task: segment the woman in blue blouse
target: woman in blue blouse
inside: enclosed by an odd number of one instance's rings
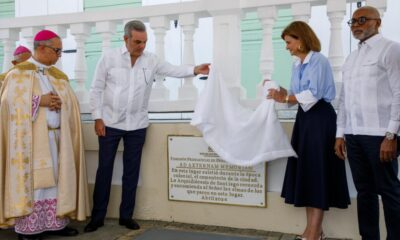
[[[305,22],[295,21],[286,27],[281,34],[282,39],[286,42],[286,48],[291,54],[299,59],[293,64],[290,92],[281,87],[280,90],[270,89],[267,97],[279,102],[299,105],[291,141],[292,145],[298,156],[289,158],[287,164],[281,197],[285,198],[285,202],[298,207],[306,207],[307,225],[302,235],[295,238],[300,239],[314,240],[323,238],[322,233],[322,223],[324,212],[331,207],[346,208],[350,203],[346,177],[344,161],[336,157],[334,153],[334,148],[336,128],[336,114],[330,102],[335,99],[335,86],[331,67],[327,58],[320,53],[321,46],[319,40],[313,31]]]

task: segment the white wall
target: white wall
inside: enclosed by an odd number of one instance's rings
[[[167,135],[174,135],[199,136],[202,134],[194,127],[186,123],[152,123],[147,130],[146,142],[143,151],[140,173],[141,173],[138,187],[134,217],[140,219],[170,221],[241,228],[258,229],[272,231],[294,233],[299,234],[304,230],[306,219],[304,208],[297,208],[284,203],[280,195],[286,163],[285,159],[276,160],[267,164],[267,208],[235,206],[220,204],[202,203],[168,200],[168,156]],[[324,232],[331,238],[359,239],[357,223],[357,200],[353,197],[348,209],[339,209],[333,208],[325,214],[323,226]],[[90,189],[93,190],[93,184],[97,167],[98,155],[98,148],[97,139],[93,130],[93,123],[84,123],[83,127],[86,153],[86,159]],[[121,195],[122,161],[121,147],[116,156],[113,177],[113,182],[107,216],[117,218]],[[386,234],[382,213],[380,217],[381,236],[382,240]],[[293,123],[282,123],[287,134],[292,131]]]
[[[195,60],[195,64],[198,64],[208,62],[208,63],[212,62],[212,49],[213,51],[212,43],[213,35],[212,18],[204,18],[199,20],[199,24],[194,36]],[[183,52],[183,45],[184,37],[180,26],[175,27],[172,21],[171,26],[165,38],[165,56],[166,60],[173,64],[179,65],[182,64]],[[170,91],[170,100],[178,100],[178,89],[183,83],[183,81],[178,81],[174,78],[166,77],[165,85]],[[194,1],[192,0],[142,0],[142,5],[147,6],[161,4]],[[200,90],[202,89],[205,83],[198,80],[193,83]],[[146,46],[148,51],[154,51],[154,44]],[[148,34],[151,35],[151,29]]]
[[[83,12],[83,0],[70,0],[66,1],[62,0],[16,0],[16,16],[20,17],[44,15],[79,12]],[[197,28],[194,36],[195,58],[195,63],[198,64],[206,62],[211,62],[212,58],[212,41],[213,37],[212,30],[212,18],[204,18],[199,21],[199,28]],[[179,25],[175,28],[172,20],[170,29],[167,33],[165,39],[165,59],[171,63],[178,65],[182,64],[184,36]],[[61,59],[64,72],[68,75],[70,79],[74,79],[74,65],[75,53],[64,54]],[[170,98],[174,100],[178,99],[178,89],[183,83],[183,81],[167,77],[165,83],[166,87],[170,90]],[[74,38],[68,32],[67,37],[63,39],[63,46],[64,50],[69,49],[76,49],[76,44]],[[165,4],[186,1],[168,0],[143,0],[142,3],[143,6],[159,4]],[[155,51],[155,41],[152,30],[148,25],[148,44],[146,50],[151,52]],[[194,83],[200,90],[204,86],[204,81],[194,81]],[[17,43],[24,45],[25,41],[23,40]]]
[[[62,0],[16,0],[16,17],[44,15],[75,12],[79,12],[83,11],[83,0],[70,0],[66,1]],[[213,37],[212,18],[206,18],[200,20],[194,36],[195,58],[195,63],[212,62],[212,58],[213,46],[212,41]],[[322,53],[328,57],[329,44],[330,24],[326,12],[326,6],[319,6],[317,7],[312,7],[312,14],[309,22],[311,26],[316,32],[322,43]],[[176,29],[171,20],[171,26],[165,37],[165,52],[166,60],[174,64],[182,64],[183,42],[184,38],[179,23]],[[388,6],[383,18],[381,31],[385,37],[400,42],[400,32],[397,25],[400,21],[400,0],[388,0]],[[342,24],[342,28],[348,30],[343,32],[342,38],[344,56],[348,55],[351,49],[355,48],[357,43],[352,36],[349,28],[346,22],[350,19],[352,13],[356,7],[356,3],[348,4],[347,12]],[[63,54],[61,60],[63,65],[63,69],[71,79],[74,79],[74,65],[75,53]],[[178,97],[178,88],[183,82],[172,78],[167,78],[165,84],[170,90],[170,98],[175,101]],[[144,6],[189,1],[187,0],[141,0]],[[68,33],[67,38],[63,39],[64,49],[75,49],[76,45],[73,37]],[[154,37],[151,28],[149,28],[149,38],[147,50],[153,52],[155,48]],[[193,82],[201,89],[205,82],[197,80]],[[24,44],[23,40],[18,44]]]
[[[328,56],[330,37],[330,24],[326,12],[326,6],[317,6],[312,8],[311,17],[309,23],[319,38],[322,44],[322,48],[321,52],[326,56]],[[383,36],[398,42],[400,42],[400,33],[398,25],[397,25],[400,21],[400,0],[388,0],[387,9],[385,13],[382,18],[382,25],[380,31],[383,35]],[[347,24],[347,22],[351,17],[356,8],[356,2],[351,4],[347,4],[346,14],[342,23],[342,29],[348,30],[342,32],[343,49],[343,53],[345,57],[353,50],[357,47],[358,41],[353,38],[351,34],[350,28]]]
[[[16,17],[38,16],[43,15],[47,15],[68,13],[83,12],[83,0],[67,0],[69,1],[61,0],[15,0],[15,11]],[[70,79],[74,79],[75,76],[74,71],[75,53],[63,53],[63,54],[60,60],[62,61],[63,71],[67,74]],[[73,36],[69,33],[70,31],[68,29],[66,38],[63,39],[63,49],[66,50],[76,49],[76,43]],[[16,43],[23,45],[27,43],[23,40]]]
[[[70,13],[79,12],[83,11],[83,0],[67,0],[69,1],[61,0],[33,0],[35,1],[29,0],[15,0],[15,11],[16,17],[35,16],[42,15],[46,15],[66,13]]]
[[[388,0],[388,3],[387,10],[384,15],[383,18],[382,26],[381,31],[384,36],[395,41],[400,42],[400,33],[399,29],[400,17],[400,1],[398,0]]]

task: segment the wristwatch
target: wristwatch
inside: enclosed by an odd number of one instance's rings
[[[390,132],[386,132],[385,134],[385,138],[388,140],[393,140],[396,136],[396,134]]]

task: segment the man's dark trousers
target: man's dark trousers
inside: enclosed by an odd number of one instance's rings
[[[91,221],[95,223],[103,223],[105,217],[107,212],[107,208],[109,200],[114,162],[118,146],[122,137],[124,143],[123,160],[122,193],[122,197],[120,207],[120,219],[132,219],[136,195],[136,191],[139,175],[142,151],[145,140],[146,132],[146,128],[131,131],[127,131],[108,127],[106,127],[106,136],[98,138],[99,142],[99,163],[96,175],[96,179],[93,197],[93,207]]]
[[[382,200],[388,240],[400,240],[400,182],[398,178],[398,159],[384,163],[380,161],[380,150],[381,144],[384,139],[384,136],[349,135],[345,135],[347,154],[349,161],[355,186],[357,190],[357,203],[359,230],[363,240],[380,240],[379,225],[379,202],[378,195],[381,195]]]

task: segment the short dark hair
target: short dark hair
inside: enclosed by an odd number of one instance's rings
[[[320,42],[318,38],[314,32],[308,24],[302,21],[295,21],[291,23],[282,31],[281,37],[283,40],[285,36],[290,36],[301,41],[302,49],[303,47],[303,52],[307,52],[311,51],[320,52],[321,50],[321,46]]]
[[[131,37],[131,32],[134,30],[140,32],[146,32],[146,27],[144,23],[142,21],[138,20],[133,20],[126,23],[124,29],[124,36]]]

